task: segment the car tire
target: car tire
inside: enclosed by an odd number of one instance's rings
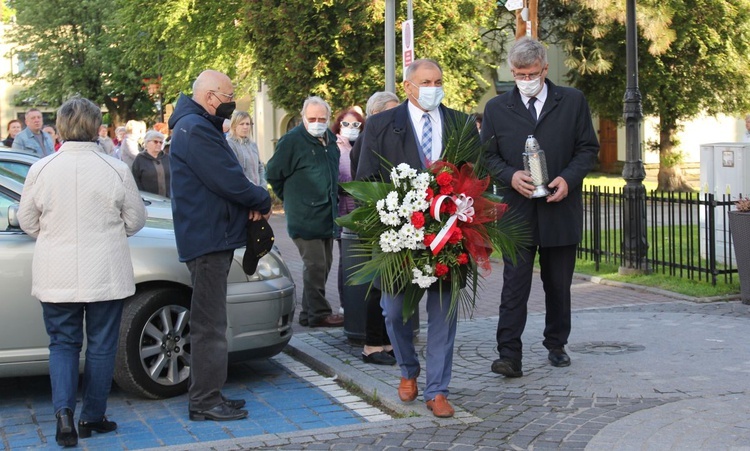
[[[122,318],[114,376],[115,381],[119,387],[128,392],[151,399],[169,398],[187,392],[190,369],[190,294],[188,290],[176,288],[157,288],[139,292],[126,300]]]

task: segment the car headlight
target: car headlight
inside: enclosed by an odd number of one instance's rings
[[[269,253],[260,259],[255,273],[249,277],[252,280],[266,280],[278,278],[284,276],[284,270],[287,268],[283,268],[280,260],[276,259],[273,253]]]
[[[241,248],[235,250],[234,261],[230,270],[228,281],[231,283],[238,283],[250,281],[269,280],[286,277],[291,279],[291,274],[289,270],[276,247],[272,251],[260,259],[256,271],[253,275],[246,275],[241,267],[245,249]]]

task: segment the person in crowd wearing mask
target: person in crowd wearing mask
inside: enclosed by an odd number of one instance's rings
[[[126,123],[125,129],[126,133],[120,145],[119,153],[121,160],[125,162],[131,168],[135,158],[142,150],[142,139],[146,132],[146,125],[144,121],[130,120]]]
[[[194,81],[192,98],[181,93],[169,121],[169,127],[173,132],[170,152],[172,203],[175,236],[180,261],[185,262],[191,274],[192,290],[190,318],[191,346],[191,370],[188,390],[189,418],[194,421],[212,420],[217,421],[239,420],[247,417],[249,411],[242,409],[246,400],[226,398],[221,392],[227,377],[227,280],[236,248],[245,246],[247,242],[247,229],[249,222],[269,218],[271,211],[271,200],[268,192],[252,183],[245,177],[222,132],[224,119],[230,118],[235,108],[233,84],[228,76],[215,70],[205,70]]]
[[[387,333],[382,308],[380,304],[381,298],[381,289],[373,284],[369,289],[365,300],[366,304],[365,319],[365,337],[362,358],[365,363],[385,365],[394,365],[396,361],[391,343]],[[367,118],[399,105],[399,99],[394,93],[387,91],[381,91],[374,94],[369,98],[366,107]],[[358,160],[361,152],[362,139],[358,139],[355,143],[350,154],[351,160],[351,172],[354,177],[356,173]]]
[[[140,190],[160,195],[166,197],[170,197],[170,157],[162,151],[162,147],[164,140],[164,135],[156,130],[149,130],[144,137],[145,150],[137,155],[133,163],[132,172],[136,181],[137,185]]]
[[[237,158],[247,178],[256,185],[261,187],[267,190],[267,183],[265,175],[265,167],[259,156],[259,151],[256,144],[251,138],[252,121],[249,113],[242,111],[234,111],[230,124],[230,129],[227,138],[227,142]]]
[[[43,126],[43,132],[47,133],[52,139],[54,146],[54,151],[57,152],[62,144],[56,129],[53,125],[49,124]]]
[[[12,144],[12,148],[34,153],[41,157],[55,153],[54,144],[50,136],[42,131],[43,123],[43,116],[40,110],[33,108],[26,112],[25,117],[26,128],[17,134]]]
[[[583,213],[582,200],[582,181],[596,162],[599,146],[588,105],[582,93],[576,89],[557,86],[546,78],[548,67],[546,48],[535,39],[524,37],[515,42],[508,55],[507,60],[516,83],[515,88],[490,100],[485,107],[481,135],[482,141],[488,146],[485,154],[486,168],[500,187],[504,201],[531,229],[533,242],[529,247],[519,248],[517,256],[504,255],[503,285],[500,302],[497,335],[498,358],[492,363],[491,371],[509,377],[522,377],[522,336],[525,326],[535,258],[538,251],[545,298],[546,312],[543,344],[548,351],[548,359],[553,367],[567,367],[572,363],[564,348],[571,330],[571,287],[576,259],[576,249],[582,238]],[[548,197],[530,198],[535,188],[530,174],[524,170],[523,153],[528,135],[533,135],[545,153],[550,193]]]
[[[442,69],[436,61],[429,59],[418,59],[409,66],[405,74],[404,89],[409,100],[396,107],[369,118],[362,136],[362,151],[356,175],[357,180],[390,181],[390,169],[404,162],[416,170],[423,170],[440,158],[444,147],[443,137],[445,126],[452,123],[461,124],[471,119],[465,114],[445,107],[441,103],[444,96]],[[436,417],[453,417],[454,410],[448,401],[448,387],[451,378],[454,342],[457,329],[457,311],[450,312],[451,289],[450,284],[433,284],[427,291],[426,308],[428,316],[425,399],[427,407]],[[398,395],[403,402],[413,402],[418,396],[417,380],[421,367],[413,340],[414,318],[403,319],[402,311],[404,294],[391,292],[388,287],[381,287],[381,300],[386,326],[401,373]]]
[[[325,295],[325,286],[331,269],[333,242],[338,233],[335,219],[338,214],[338,185],[340,152],[336,142],[336,137],[328,128],[331,112],[328,103],[320,97],[312,96],[305,100],[300,114],[303,122],[284,135],[277,143],[274,155],[267,164],[266,177],[274,192],[284,203],[288,233],[297,247],[303,262],[303,280],[302,303],[299,319],[300,325],[312,327],[342,327],[344,322],[343,315],[333,314],[331,306]]]
[[[108,131],[108,127],[106,124],[102,124],[99,129],[98,134],[98,142],[105,154],[118,158],[115,154],[115,146],[113,140],[109,136]]]
[[[22,131],[22,126],[20,121],[16,119],[12,119],[14,120],[9,121],[7,125],[8,136],[2,141],[3,145],[7,147],[12,147],[13,142],[16,135]]]

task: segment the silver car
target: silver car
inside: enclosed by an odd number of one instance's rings
[[[0,147],[0,167],[14,173],[20,175],[24,180],[28,173],[30,166],[39,160],[39,156],[35,153],[4,147]],[[141,196],[146,206],[149,217],[153,218],[172,219],[171,202],[169,198],[145,191],[140,191]]]
[[[190,368],[190,306],[191,288],[190,275],[185,263],[179,263],[171,220],[162,218],[150,218],[144,228],[129,240],[136,281],[136,293],[126,301],[122,319],[118,353],[114,379],[120,387],[132,393],[151,398],[171,397],[186,392]],[[0,377],[48,374],[48,337],[45,330],[39,301],[31,295],[31,267],[35,241],[20,230],[15,215],[21,198],[23,177],[0,168],[0,285],[2,289],[0,324]],[[241,266],[244,249],[237,249],[228,279],[228,329],[227,333],[230,361],[270,357],[280,352],[291,339],[295,301],[295,287],[290,272],[276,249],[262,258],[255,275],[247,276]]]

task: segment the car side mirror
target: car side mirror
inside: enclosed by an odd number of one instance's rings
[[[8,206],[8,223],[10,228],[20,229],[20,226],[17,215],[19,207],[19,204],[15,203]]]

